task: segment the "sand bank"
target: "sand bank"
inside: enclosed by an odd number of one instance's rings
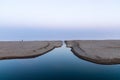
[[[3,59],[12,59],[27,58],[33,58],[44,54],[54,49],[62,46],[62,41],[0,41],[0,57],[1,61]]]
[[[69,41],[65,41],[65,42],[67,46],[67,47],[71,48],[71,50],[74,54],[80,58],[94,63],[101,64],[109,64],[107,65],[114,64],[120,64],[120,40],[73,40]]]

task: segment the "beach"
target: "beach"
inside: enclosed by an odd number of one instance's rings
[[[33,58],[44,54],[54,49],[62,46],[62,41],[0,41],[0,57],[1,61],[3,59],[9,59],[24,58]]]
[[[72,40],[70,41],[65,41],[65,42],[67,46],[67,47],[71,48],[71,50],[76,56],[80,58],[94,63],[101,64],[105,64],[109,65],[114,64],[120,64],[120,41],[118,40]]]

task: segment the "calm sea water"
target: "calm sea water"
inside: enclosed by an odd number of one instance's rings
[[[96,64],[80,59],[73,54],[70,50],[70,48],[66,48],[65,45],[61,48],[58,48],[44,55],[40,56],[36,58],[28,59],[20,59],[4,60],[0,60],[0,80],[120,80],[120,65],[100,65]],[[82,29],[76,30],[78,29],[72,30],[65,30],[59,29],[55,30],[49,29],[44,28],[46,29],[22,28],[1,28],[0,26],[0,40],[13,40],[11,41],[18,40],[58,40],[75,39],[73,40],[82,39],[120,39],[120,35],[119,29],[114,29],[107,30],[101,29],[102,30],[96,29],[88,29],[80,30]]]
[[[63,46],[62,48],[58,48],[52,51],[47,53],[47,54],[40,56],[36,58],[28,59],[19,59],[5,60],[1,60],[0,63],[0,80],[120,80],[120,65],[102,65],[96,64],[82,60],[75,56],[70,50],[70,49]]]

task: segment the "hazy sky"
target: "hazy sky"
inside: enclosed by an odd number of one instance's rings
[[[11,26],[18,27],[22,27],[23,25],[27,27],[43,27],[43,26],[51,28],[71,28],[90,27],[109,27],[114,26],[119,27],[120,25],[120,0],[0,0],[0,26],[4,26],[11,27]]]

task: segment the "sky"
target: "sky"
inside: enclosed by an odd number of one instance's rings
[[[21,39],[28,40],[45,40],[50,39],[48,40],[55,39],[103,39],[119,39],[120,37],[120,31],[119,33],[120,25],[120,0],[0,0],[0,40],[23,40]]]
[[[47,28],[70,28],[93,27],[105,27],[116,26],[120,26],[120,4],[120,0],[0,0],[0,25],[3,26],[12,27],[10,26],[19,27],[25,26],[28,27],[43,27],[43,26]]]

